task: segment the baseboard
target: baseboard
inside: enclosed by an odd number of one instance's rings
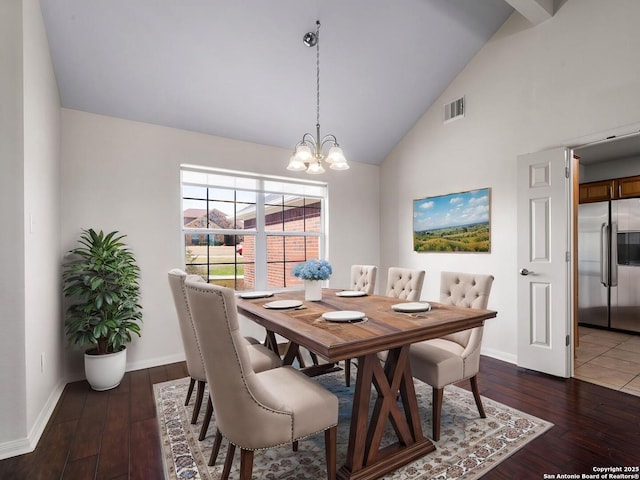
[[[32,452],[34,451],[59,400],[64,390],[66,383],[62,380],[53,390],[30,431],[28,437],[7,442],[0,444],[0,460]]]
[[[131,363],[127,362],[126,371],[133,371],[148,368],[170,364],[185,361],[185,353],[180,353],[161,357],[157,357],[150,359]]]
[[[507,362],[512,364],[517,365],[517,355],[509,354],[502,351],[492,349],[488,349],[483,347],[481,350],[481,354],[486,356]]]
[[[16,456],[32,452],[35,448],[30,440],[26,438],[17,440],[11,441],[0,444],[0,460],[2,460]]]

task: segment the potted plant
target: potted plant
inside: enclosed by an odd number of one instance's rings
[[[310,301],[318,301],[322,299],[322,286],[321,281],[329,279],[332,273],[332,268],[329,262],[324,260],[311,259],[294,267],[293,272],[294,276],[303,279],[305,284],[305,300]]]
[[[126,359],[126,344],[130,342],[133,334],[140,336],[141,308],[139,304],[139,269],[132,251],[120,240],[126,236],[114,231],[107,234],[90,229],[83,231],[78,242],[80,246],[70,250],[71,258],[63,267],[64,297],[70,297],[71,303],[66,311],[65,328],[69,343],[89,348],[85,353],[85,373],[88,381],[94,390],[108,390],[119,385],[125,373]]]

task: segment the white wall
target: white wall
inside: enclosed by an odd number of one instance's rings
[[[640,16],[640,2],[633,0],[602,1],[598,0],[567,0],[550,20],[533,28],[515,12],[395,148],[382,165],[381,184],[382,266],[400,265],[426,269],[427,273],[423,295],[424,299],[437,299],[440,272],[444,270],[492,273],[495,277],[488,308],[498,310],[498,317],[486,323],[483,353],[516,362],[517,317],[516,206],[516,160],[518,155],[562,145],[570,146],[586,143],[583,138],[613,130],[620,134],[640,120],[640,62],[635,61],[640,43],[637,21]],[[474,189],[492,187],[491,223],[491,254],[418,254],[412,251],[412,199]],[[443,104],[462,95],[466,96],[466,118],[443,125]]]
[[[60,156],[60,102],[43,21],[38,0],[23,0],[24,100],[24,187],[25,297],[25,347],[27,414],[28,437],[38,439],[64,387],[63,353],[64,349],[64,337],[61,318],[60,219],[60,186],[59,182]]]
[[[183,265],[180,229],[181,221],[179,164],[185,163],[284,176],[310,178],[305,173],[293,174],[286,169],[291,150],[248,143],[186,131],[129,121],[72,110],[62,109],[62,250],[67,251],[72,248],[82,228],[90,228],[121,231],[137,257],[141,270],[141,289],[144,320],[142,337],[133,342],[128,353],[128,369],[135,369],[183,359],[182,345],[167,278],[168,270]],[[342,286],[348,283],[351,262],[379,263],[379,167],[353,162],[347,172],[329,171],[317,179],[329,182],[329,257],[335,268],[331,285]],[[78,354],[69,352],[69,368],[72,378],[80,374],[81,362]]]
[[[580,172],[580,183],[585,183],[589,182],[619,178],[630,176],[640,175],[640,157],[633,157],[585,165],[581,165]]]
[[[0,1],[0,106],[0,193],[0,262],[2,269],[0,280],[0,323],[2,330],[0,337],[0,381],[2,385],[0,392],[0,446],[14,440],[26,437],[26,394],[24,348],[25,343],[24,320],[24,278],[23,181],[24,177],[23,160],[23,138],[22,107],[23,103],[22,46],[22,10],[21,1]]]
[[[59,150],[60,104],[38,0],[10,0],[0,2],[0,124],[0,223],[0,262],[4,273],[0,279],[0,322],[2,326],[0,343],[0,459],[33,450],[60,395],[64,384],[62,361],[63,346],[61,333],[59,255]],[[41,372],[40,361],[42,351],[46,358],[45,371]],[[34,233],[31,232],[30,212],[34,213]]]

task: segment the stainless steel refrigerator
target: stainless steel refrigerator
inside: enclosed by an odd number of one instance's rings
[[[640,198],[634,198],[583,204],[579,205],[578,222],[578,324],[589,325],[635,332],[640,332]]]

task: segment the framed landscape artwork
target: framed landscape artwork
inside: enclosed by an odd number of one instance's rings
[[[415,252],[490,252],[490,210],[491,188],[482,189],[414,200],[413,205],[413,247]]]

